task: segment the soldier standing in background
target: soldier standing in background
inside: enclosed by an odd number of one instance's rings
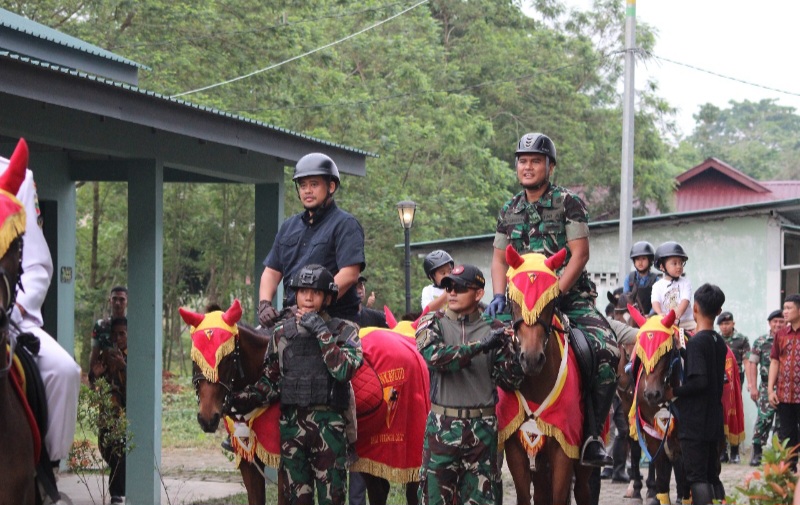
[[[775,433],[779,432],[780,423],[775,411],[775,407],[770,404],[767,386],[770,362],[769,358],[775,335],[785,324],[781,310],[775,310],[768,316],[769,332],[757,338],[753,344],[746,366],[748,389],[751,399],[757,404],[758,412],[753,435],[753,453],[750,462],[750,466],[760,466],[762,455],[762,447],[768,443],[770,432],[773,428],[773,419]],[[761,379],[760,385],[757,376]]]
[[[750,352],[750,346],[748,338],[735,330],[735,322],[732,313],[727,311],[721,313],[717,318],[716,322],[726,343],[731,349],[734,355],[739,371],[740,384],[744,384],[744,363]],[[736,465],[740,462],[739,447],[731,445],[729,458],[727,449],[720,457],[721,463],[729,462]],[[748,383],[748,389],[751,384]]]

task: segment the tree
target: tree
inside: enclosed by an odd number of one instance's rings
[[[694,117],[696,124],[695,131],[681,146],[684,152],[694,151],[694,166],[711,156],[722,160],[755,179],[766,180],[778,178],[797,179],[800,168],[800,118],[792,107],[778,105],[776,99],[763,99],[757,102],[746,100],[739,102],[731,100],[729,109],[721,109],[711,104],[704,104]]]

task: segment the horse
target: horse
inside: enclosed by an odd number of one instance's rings
[[[193,329],[192,337],[193,379],[199,402],[198,423],[205,432],[215,432],[223,418],[232,436],[232,441],[250,505],[265,504],[264,464],[277,468],[280,458],[278,424],[280,405],[274,404],[252,419],[245,420],[251,424],[249,439],[235,436],[242,423],[232,416],[230,401],[233,394],[256,382],[261,376],[264,358],[272,334],[237,322],[241,316],[241,305],[237,301],[225,312],[218,311],[203,315],[180,309],[182,317]],[[370,350],[380,350],[382,342],[395,355],[377,356],[377,361],[389,364],[401,362],[413,353],[411,359],[418,367],[407,371],[396,367],[379,373],[370,366],[361,366],[351,382],[356,390],[359,439],[355,446],[360,457],[351,467],[351,471],[360,471],[364,476],[370,503],[385,504],[390,490],[389,480],[406,484],[406,496],[409,503],[415,505],[419,463],[406,469],[398,469],[386,464],[394,456],[401,460],[396,442],[403,438],[413,439],[413,432],[419,432],[419,437],[409,452],[421,459],[425,419],[420,416],[418,429],[401,430],[404,435],[384,437],[373,436],[383,428],[402,428],[406,413],[397,408],[400,403],[412,402],[415,406],[429,402],[427,369],[416,352],[413,340],[396,333],[370,330],[365,333],[362,328],[362,345],[365,349],[365,362]],[[424,385],[424,400],[411,391],[412,375],[417,376]],[[360,401],[360,388],[368,389],[369,400]],[[279,503],[284,503],[283,493],[279,493]],[[381,340],[381,337],[402,341]],[[278,486],[283,489],[280,475]]]
[[[513,318],[514,336],[520,347],[520,360],[525,376],[519,391],[519,403],[525,410],[517,421],[505,427],[500,421],[501,439],[504,443],[505,457],[514,482],[518,504],[530,504],[532,483],[534,504],[568,504],[574,475],[575,478],[574,496],[578,505],[588,504],[590,499],[589,478],[593,469],[579,464],[579,455],[582,438],[582,408],[574,403],[575,397],[580,397],[580,374],[568,341],[568,336],[561,327],[556,308],[559,293],[557,277],[554,272],[563,264],[567,252],[563,249],[549,258],[533,253],[521,256],[510,246],[505,252],[508,265],[508,298]],[[498,388],[500,399],[498,406],[498,420],[503,419],[506,404],[516,402],[517,398],[507,396]],[[564,417],[573,419],[573,424],[561,425]],[[531,413],[532,403],[536,411]]]
[[[627,373],[626,366],[633,356],[633,352],[629,353],[625,346],[619,345],[620,357],[617,369],[618,380],[617,389],[617,394],[620,399],[621,407],[627,416],[633,404],[635,385],[633,377]],[[640,469],[641,448],[634,439],[629,438],[630,446],[630,455],[629,459],[631,467],[630,475],[631,481],[624,497],[642,501],[641,491],[643,484]],[[637,301],[633,293],[620,293],[616,296],[608,293],[609,301],[614,300],[615,306],[613,314],[613,319],[621,323],[637,328],[628,311],[628,304],[640,309]],[[647,481],[653,483],[653,498],[655,495],[654,481],[649,477]],[[627,436],[630,434],[626,433],[619,436]]]
[[[37,502],[35,469],[40,440],[39,433],[35,431],[35,423],[31,424],[22,388],[12,375],[13,353],[10,338],[10,326],[9,307],[13,306],[21,272],[22,240],[25,224],[25,214],[21,204],[14,196],[25,176],[28,155],[25,140],[20,140],[7,168],[0,179],[0,208],[4,214],[0,226],[0,245],[4,246],[3,255],[0,259],[0,362],[0,452],[3,456],[0,460],[0,473],[3,477],[3,484],[0,488],[0,505],[20,504],[31,505]]]
[[[672,388],[677,386],[681,378],[681,359],[679,353],[679,334],[675,324],[675,314],[672,310],[665,316],[656,315],[647,319],[631,304],[627,309],[639,328],[635,353],[633,406],[630,413],[631,436],[635,438],[655,469],[655,496],[648,495],[648,504],[658,504],[669,500],[670,477],[674,468],[678,499],[689,498],[689,490],[684,477],[678,435],[678,421],[672,401]]]

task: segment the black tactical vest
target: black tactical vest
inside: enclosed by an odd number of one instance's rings
[[[344,410],[349,407],[350,395],[348,382],[339,382],[332,377],[324,362],[317,337],[297,325],[295,319],[289,319],[283,326],[284,337],[286,344],[282,354],[282,366],[281,405],[301,407],[318,406],[328,406],[336,410]],[[341,323],[338,319],[330,319],[327,323],[328,328],[335,332]]]

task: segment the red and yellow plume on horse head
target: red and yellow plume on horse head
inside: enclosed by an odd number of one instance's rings
[[[538,253],[528,253],[521,256],[510,244],[506,249],[506,260],[509,266],[507,273],[508,287],[508,297],[520,306],[524,323],[531,325],[535,323],[544,308],[555,298],[560,294],[558,278],[555,272],[562,266],[566,258],[566,249],[562,249],[554,255],[548,258]]]
[[[651,372],[659,359],[673,348],[673,335],[676,329],[674,325],[676,317],[674,310],[670,310],[665,316],[654,315],[646,319],[636,308],[629,304],[628,309],[632,317],[640,327],[637,336],[636,354],[644,366],[647,373]]]
[[[206,314],[199,314],[180,307],[179,312],[185,322],[191,326],[191,336],[192,342],[191,357],[201,370],[205,378],[210,382],[218,382],[218,365],[223,358],[234,351],[238,334],[238,328],[237,323],[243,314],[239,300],[235,300],[226,312],[217,311]]]
[[[11,157],[7,168],[0,177],[0,257],[4,256],[13,241],[25,232],[26,216],[23,204],[17,199],[16,195],[25,177],[28,160],[28,145],[22,137]]]

